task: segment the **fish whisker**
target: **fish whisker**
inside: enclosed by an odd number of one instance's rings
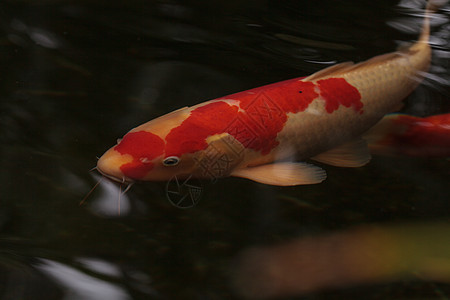
[[[125,195],[128,190],[133,186],[134,182],[126,183],[128,182],[123,181],[122,185],[121,183],[119,189],[118,206],[118,213],[119,217],[121,213],[120,206],[121,208],[121,199],[122,195]],[[122,188],[125,184],[126,186],[125,190],[122,191]]]
[[[131,182],[127,184],[127,186],[123,192],[124,195],[133,185],[134,183],[135,182]]]
[[[80,206],[84,204],[87,199],[92,193],[99,185],[102,181],[104,177],[101,177],[91,190],[87,193],[85,197],[81,200],[79,204]]]

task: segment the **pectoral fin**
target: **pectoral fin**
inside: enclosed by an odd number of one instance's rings
[[[262,165],[254,167],[249,167],[236,170],[231,173],[231,176],[246,178],[258,182],[265,184],[281,186],[290,186],[310,184],[314,184],[319,183],[326,179],[326,172],[319,167],[305,163],[280,162],[277,163]]]
[[[316,161],[335,166],[344,167],[359,167],[363,166],[369,162],[371,158],[369,150],[366,141],[361,138],[357,140],[347,143],[311,158]]]

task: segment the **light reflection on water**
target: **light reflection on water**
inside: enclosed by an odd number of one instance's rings
[[[45,259],[41,259],[36,268],[45,274],[53,278],[57,282],[65,288],[66,292],[64,299],[85,299],[89,300],[100,299],[111,299],[115,300],[132,299],[126,292],[118,286],[104,281],[88,275],[75,269],[68,265]],[[88,264],[95,270],[97,262],[91,260]],[[113,275],[117,275],[115,271]],[[112,274],[104,274],[108,276]]]
[[[291,188],[268,187],[237,179],[226,179],[206,185],[202,201],[194,209],[178,210],[165,199],[164,184],[140,184],[119,199],[119,187],[105,180],[82,207],[79,203],[98,178],[88,173],[101,153],[132,127],[177,108],[268,83],[309,74],[329,64],[349,60],[358,61],[393,50],[404,42],[414,40],[420,30],[421,14],[415,1],[402,1],[403,8],[372,1],[342,2],[326,1],[320,4],[309,1],[272,2],[236,1],[197,4],[170,1],[111,3],[106,6],[95,1],[83,1],[73,6],[60,1],[46,1],[38,4],[11,0],[0,3],[0,62],[2,66],[0,92],[0,169],[0,297],[24,299],[85,299],[197,298],[220,299],[239,298],[230,287],[230,261],[247,248],[352,228],[356,225],[449,220],[448,160],[375,157],[368,166],[355,170],[327,167],[329,179],[322,185]],[[425,82],[406,102],[405,112],[421,116],[450,112],[449,91],[449,5],[433,17],[433,64]],[[414,291],[425,297],[437,299],[450,296],[449,284],[432,283],[417,278],[413,288],[401,283],[345,290],[318,292],[312,296],[323,299],[358,299],[373,294],[388,299],[400,294],[406,298]],[[47,289],[46,297],[39,294],[39,285]],[[444,244],[435,239],[437,252]]]
[[[102,216],[106,216],[110,217],[117,216],[115,217],[125,216],[129,213],[130,209],[130,205],[128,195],[124,193],[124,190],[117,183],[104,179],[100,184],[98,188],[100,191],[100,195],[96,196],[92,202],[89,206],[89,209],[93,212]],[[93,177],[98,181],[103,177],[99,175]],[[85,199],[90,203],[89,199]]]

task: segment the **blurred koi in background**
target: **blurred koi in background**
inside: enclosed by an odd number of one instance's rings
[[[242,297],[263,299],[308,294],[315,292],[364,284],[372,284],[403,279],[414,279],[431,280],[450,283],[450,223],[435,223],[363,226],[345,231],[327,234],[321,236],[300,238],[280,245],[251,248],[243,251],[239,257],[232,277],[233,285],[237,294]]]
[[[450,113],[423,118],[400,114],[392,114],[385,117],[364,135],[369,145],[370,152],[373,154],[384,155],[403,155],[419,157],[450,157]]]

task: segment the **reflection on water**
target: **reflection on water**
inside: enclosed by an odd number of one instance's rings
[[[321,185],[284,188],[263,186],[249,181],[232,178],[203,184],[202,199],[195,208],[179,210],[167,201],[163,183],[138,184],[119,199],[119,187],[104,181],[83,206],[78,205],[99,178],[92,178],[88,171],[95,166],[96,158],[130,128],[175,109],[264,84],[309,74],[331,63],[352,60],[360,61],[393,50],[398,46],[417,37],[422,18],[417,1],[401,1],[401,7],[385,1],[266,1],[218,1],[214,2],[176,1],[111,1],[107,4],[92,0],[84,0],[74,4],[58,0],[34,2],[23,0],[8,0],[0,2],[0,170],[0,299],[200,299],[229,299],[242,297],[232,287],[235,258],[246,248],[272,245],[307,236],[317,238],[363,224],[449,222],[448,159],[374,157],[369,165],[359,169],[327,168],[328,180]],[[422,117],[449,112],[450,8],[448,4],[433,17],[433,64],[425,82],[407,99],[403,112]],[[308,297],[321,299],[408,298],[447,299],[450,294],[450,286],[439,277],[414,279],[352,286],[346,289],[309,291]],[[426,240],[427,232],[418,233],[422,242],[437,246],[428,248],[432,253],[449,244],[441,227],[435,227],[437,240]],[[422,253],[413,247],[403,248],[416,258]]]
[[[69,266],[60,263],[45,259],[42,259],[36,266],[36,268],[45,274],[51,277],[62,286],[66,289],[66,294],[65,299],[111,299],[115,300],[128,299],[132,298],[122,289],[120,287],[88,275]],[[99,262],[91,261],[88,264],[95,270],[96,266]],[[117,271],[112,274],[101,274],[107,276],[116,275]]]
[[[101,194],[95,198],[95,200],[89,205],[89,209],[93,212],[100,215],[112,217],[113,216],[123,216],[128,214],[130,210],[130,205],[128,197],[124,192],[121,187],[121,186],[114,182],[105,179],[101,181],[99,187]],[[99,181],[102,177],[98,175],[94,177]],[[88,198],[86,200],[90,201]]]

